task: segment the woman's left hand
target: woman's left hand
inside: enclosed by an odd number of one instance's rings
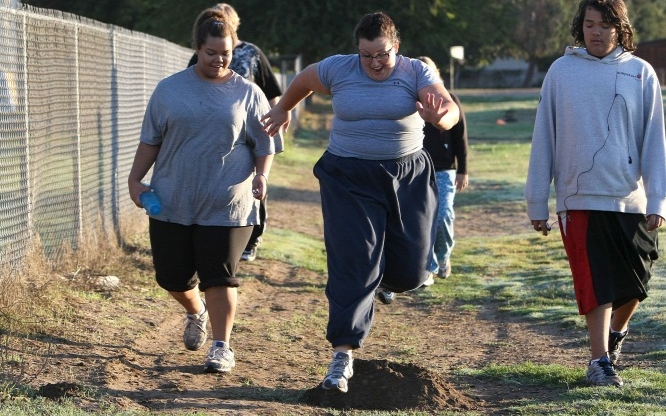
[[[468,175],[466,174],[456,174],[455,184],[456,186],[456,190],[459,192],[464,190],[468,185]]]
[[[448,109],[443,106],[444,98],[440,97],[436,100],[436,95],[431,93],[427,93],[427,97],[424,104],[419,101],[416,102],[416,107],[419,114],[423,120],[432,124],[437,125],[442,118],[448,113]]]
[[[647,231],[652,231],[656,230],[662,226],[664,221],[664,218],[656,214],[651,214],[647,216]]]
[[[260,174],[254,176],[252,183],[252,193],[254,198],[258,200],[262,200],[266,196],[267,190],[267,181],[266,177]]]

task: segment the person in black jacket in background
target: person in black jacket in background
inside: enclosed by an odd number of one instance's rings
[[[439,206],[437,218],[437,233],[434,248],[435,262],[430,269],[441,278],[447,278],[451,273],[451,266],[450,257],[455,244],[454,237],[454,222],[455,216],[453,208],[455,193],[464,190],[468,185],[467,159],[468,149],[467,127],[463,110],[459,98],[451,92],[451,97],[458,106],[460,110],[459,122],[449,130],[440,130],[429,123],[425,123],[424,132],[424,147],[430,155],[434,164],[439,195]],[[396,294],[380,287],[377,291],[378,298],[382,303],[391,304]],[[426,56],[421,56],[417,58],[427,64],[439,74],[439,71],[432,59]],[[434,283],[434,279],[430,278],[423,285],[427,286]]]
[[[467,159],[468,149],[467,127],[465,118],[460,101],[455,94],[450,94],[460,109],[460,116],[459,121],[451,130],[440,130],[427,122],[424,128],[424,147],[430,154],[434,163],[439,193],[439,208],[437,220],[437,235],[434,248],[438,263],[437,275],[441,278],[447,278],[451,272],[450,256],[454,246],[454,222],[455,216],[453,206],[456,191],[463,191],[468,185]],[[418,58],[439,72],[433,61],[428,56],[422,56]]]
[[[233,51],[230,69],[248,80],[253,82],[259,86],[266,96],[271,107],[275,105],[282,94],[280,86],[273,72],[269,60],[258,46],[240,39]],[[254,226],[253,232],[241,258],[246,261],[253,261],[256,257],[258,247],[262,240],[262,236],[265,230],[267,216],[266,197],[260,201],[260,224]],[[224,3],[219,3],[212,7],[224,13],[230,25],[237,31],[240,21],[238,14],[231,5]],[[196,64],[198,55],[194,54],[188,63],[188,67]]]

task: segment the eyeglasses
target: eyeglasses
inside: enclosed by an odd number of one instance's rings
[[[393,47],[392,47],[385,52],[379,53],[373,56],[367,54],[359,53],[360,58],[368,61],[372,61],[374,59],[381,63],[385,63],[388,61],[392,51]]]

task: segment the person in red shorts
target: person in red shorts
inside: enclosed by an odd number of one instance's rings
[[[666,218],[666,144],[661,86],[651,65],[631,54],[636,48],[626,6],[622,0],[582,0],[572,24],[572,32],[576,45],[567,47],[564,55],[553,63],[544,80],[537,112],[525,192],[528,215],[535,230],[546,235],[550,232],[548,203],[551,181],[555,185],[556,205],[561,235],[571,268],[579,313],[585,316],[589,336],[591,355],[586,377],[589,384],[623,386],[616,366],[631,318],[641,301],[646,300],[653,262],[658,258],[657,230]]]

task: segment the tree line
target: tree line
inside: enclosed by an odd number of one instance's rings
[[[269,56],[302,54],[306,65],[333,54],[355,52],[352,35],[355,25],[363,14],[384,10],[395,21],[401,36],[401,54],[409,56],[430,55],[444,71],[448,66],[450,47],[456,45],[464,46],[466,65],[476,66],[488,63],[498,56],[526,59],[530,64],[530,71],[545,70],[553,60],[562,55],[566,46],[572,43],[570,24],[578,5],[578,0],[286,0],[232,0],[227,2],[235,8],[241,18],[239,38],[258,44]],[[191,31],[194,20],[200,11],[216,3],[205,0],[65,0],[22,0],[23,4],[59,10],[160,37],[184,46],[191,46]],[[666,2],[650,0],[626,0],[638,43],[666,38]]]

